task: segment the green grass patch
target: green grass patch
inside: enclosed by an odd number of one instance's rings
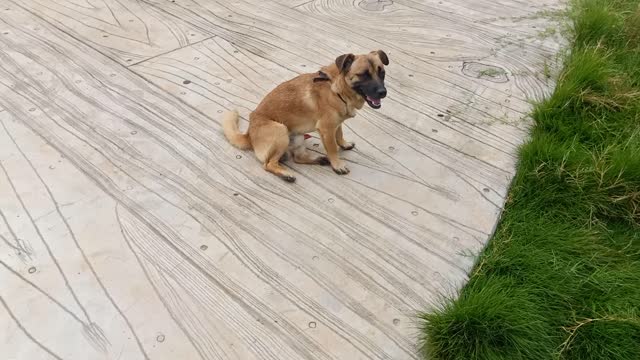
[[[477,261],[469,281],[456,298],[445,301],[440,308],[423,314],[422,349],[426,359],[566,359],[595,360],[640,359],[640,0],[581,0],[571,4],[570,18],[574,40],[552,96],[535,107],[533,114],[534,124],[530,141],[520,148],[517,172],[499,225],[492,239]]]

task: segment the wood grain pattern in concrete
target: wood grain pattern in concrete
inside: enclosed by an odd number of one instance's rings
[[[29,12],[34,16],[55,25],[57,29],[83,41],[113,59],[127,65],[131,65],[151,57],[206,39],[212,35],[205,30],[197,29],[187,24],[181,20],[142,1],[104,0],[91,1],[81,0],[76,1],[66,0],[62,1],[40,0],[15,0],[9,7],[21,8]]]
[[[554,86],[542,72],[557,52],[561,39],[538,34],[554,24],[540,13],[558,10],[560,3],[509,1],[354,1],[332,0],[290,1],[102,0],[98,1],[0,0],[0,153],[0,345],[8,359],[417,359],[415,313],[435,304],[441,294],[451,294],[463,284],[474,259],[470,255],[484,246],[497,220],[514,169],[515,151],[526,135],[529,100],[541,97]],[[353,172],[339,177],[326,167],[290,165],[299,178],[295,185],[287,184],[265,172],[251,153],[232,148],[221,133],[219,122],[222,111],[237,107],[244,119],[262,97],[277,84],[300,73],[316,71],[342,53],[368,51],[382,47],[391,57],[387,80],[389,95],[380,111],[365,110],[347,122],[346,136],[357,144],[355,151],[341,153]],[[312,151],[324,152],[315,136],[307,144]]]

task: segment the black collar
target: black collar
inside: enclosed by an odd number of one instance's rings
[[[345,105],[346,109],[348,107],[347,103],[339,93],[336,93],[336,94]]]
[[[322,71],[318,71],[318,76],[313,79],[313,82],[327,81],[331,81],[331,79],[327,74]],[[348,113],[348,105],[347,103],[342,96],[338,93],[336,93],[336,94],[345,105],[345,109]]]
[[[325,81],[329,81],[331,80],[329,76],[325,73],[323,71],[319,71],[318,74],[318,76],[313,79],[313,82]]]

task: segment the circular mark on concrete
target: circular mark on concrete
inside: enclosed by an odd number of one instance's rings
[[[234,50],[233,54],[234,53],[239,53],[239,50]]]
[[[388,6],[392,5],[394,1],[390,0],[363,0],[358,3],[359,7],[367,11],[382,11]]]
[[[477,62],[463,62],[462,73],[467,76],[471,77],[485,80],[490,81],[496,83],[504,83],[509,81],[506,71],[502,68],[497,66],[490,65]]]
[[[194,57],[194,60],[199,60],[199,57]]]
[[[334,199],[333,198],[329,198],[328,201],[329,203],[333,203],[334,201]]]
[[[460,238],[456,236],[454,237],[453,238],[454,241],[459,241],[460,239]]]
[[[29,112],[32,112],[36,110],[35,108],[29,108]]]
[[[179,93],[182,95],[186,95],[186,92],[183,91]]]
[[[192,36],[192,37],[196,35],[197,34],[193,33],[189,35]]]
[[[3,32],[4,35],[8,35],[10,33],[8,32]]]
[[[396,318],[393,319],[393,324],[397,326],[398,325],[400,324],[400,319]]]
[[[413,211],[410,213],[414,216],[417,216],[419,214],[418,211]]]
[[[206,245],[202,245],[201,244],[200,249],[204,251],[208,249],[208,246]]]
[[[76,80],[76,81],[74,82],[78,84],[82,82],[82,80]]]
[[[132,135],[136,135],[137,133],[137,131],[133,130],[135,131],[131,131],[130,134]]]
[[[320,258],[318,256],[314,256],[313,255],[312,260],[316,261]]]
[[[54,165],[50,165],[49,168],[50,169],[52,170],[56,168],[55,167]]]
[[[116,75],[117,74],[113,73],[109,75],[112,77],[115,77]]]
[[[306,67],[306,65],[304,64],[302,64],[301,67]]]
[[[183,83],[184,84],[186,85],[191,83],[191,81],[189,80],[184,80]]]
[[[217,113],[222,113],[223,111],[222,110],[218,110]]]
[[[415,75],[411,74],[408,74],[409,77],[413,77]]]
[[[242,157],[242,155],[236,155],[236,159],[241,159]]]
[[[439,117],[444,117],[444,114],[440,113],[436,115]]]
[[[133,19],[129,19],[129,22],[134,22],[134,20]]]
[[[131,59],[126,59],[127,62],[131,62],[133,60]]]
[[[433,51],[431,51],[430,54],[435,55],[435,52]]]
[[[438,133],[438,131],[439,130],[435,129],[430,130],[434,133]]]
[[[485,187],[484,189],[483,187],[483,191],[486,193],[490,192],[490,189]]]
[[[28,269],[28,273],[32,274],[36,272],[36,268],[35,267],[31,267]]]
[[[110,35],[105,34],[101,36],[104,38],[106,38]]]
[[[221,84],[219,82],[215,82],[214,84],[215,86],[219,86]]]
[[[317,325],[316,322],[312,321],[310,323],[309,321],[309,325],[308,323],[309,328],[316,328]]]
[[[165,336],[162,334],[158,335],[156,338],[157,342],[161,342],[160,343],[165,341]]]
[[[392,146],[389,146],[388,149],[392,151],[396,149]]]
[[[235,192],[237,193],[233,193],[233,196],[239,196],[239,193]]]

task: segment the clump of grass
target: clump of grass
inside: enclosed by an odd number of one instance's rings
[[[550,65],[548,60],[545,60],[543,63],[543,67],[542,74],[546,80],[550,80],[552,77],[552,69]]]
[[[533,117],[535,122],[530,141],[521,148],[517,172],[497,231],[479,258],[468,283],[456,298],[446,301],[440,308],[424,314],[422,349],[427,359],[612,359],[640,359],[640,6],[638,0],[583,0],[572,3],[573,43],[553,95],[535,107]]]
[[[537,34],[538,38],[541,39],[545,39],[553,36],[557,33],[557,29],[554,27],[548,27],[542,31],[539,31]]]
[[[480,77],[497,77],[505,74],[505,71],[501,69],[493,68],[486,68],[488,69],[484,69],[478,73],[479,78]]]

